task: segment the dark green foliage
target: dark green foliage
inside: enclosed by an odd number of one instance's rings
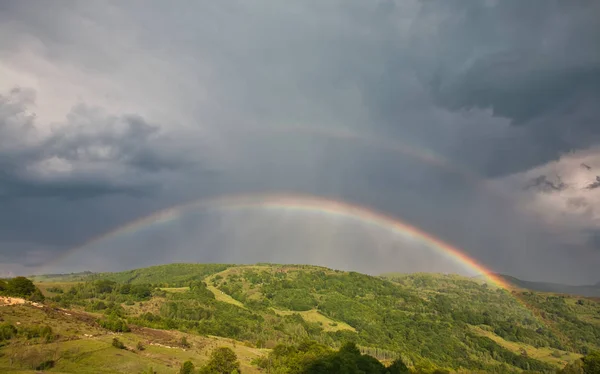
[[[42,371],[50,369],[54,367],[55,365],[55,361],[53,360],[46,360],[39,364],[35,369],[35,370]]]
[[[48,287],[47,290],[49,292],[60,294],[63,294],[64,292],[65,291],[61,288],[57,287]]]
[[[282,289],[275,293],[272,301],[275,306],[296,311],[302,311],[309,310],[317,306],[317,302],[314,297],[310,294],[309,290],[303,289]]]
[[[195,368],[194,364],[190,361],[188,360],[183,363],[179,371],[179,374],[193,374],[195,370]]]
[[[116,332],[126,332],[130,331],[130,330],[126,322],[120,318],[114,315],[110,315],[108,318],[99,320],[98,322],[100,326],[111,331]]]
[[[100,300],[98,301],[97,301],[91,305],[91,310],[96,311],[103,311],[107,309],[108,307],[105,302],[104,302]]]
[[[406,374],[410,373],[410,372],[408,368],[404,362],[401,359],[397,359],[393,361],[393,362],[387,369],[387,373],[390,374]]]
[[[115,336],[112,341],[112,346],[119,349],[124,349],[126,348],[124,344],[117,338]]]
[[[1,323],[0,324],[0,341],[6,340],[10,340],[12,338],[17,335],[17,328],[13,325],[9,323],[5,322]]]
[[[256,364],[265,371],[284,372],[294,374],[307,373],[337,373],[360,374],[364,373],[383,374],[400,374],[409,373],[408,369],[399,358],[390,366],[386,368],[380,361],[370,355],[362,354],[356,344],[350,342],[346,343],[336,352],[316,342],[305,342],[295,346],[279,345],[266,357],[257,360]]]
[[[383,374],[387,373],[387,370],[383,364],[371,356],[365,355],[361,355],[360,351],[354,343],[345,343],[338,352],[332,353],[322,357],[307,365],[301,372],[304,373],[337,373],[360,374],[364,373]]]
[[[583,370],[585,374],[600,374],[600,351],[593,351],[586,356],[582,359],[583,363]]]
[[[111,293],[115,287],[116,283],[116,282],[110,280],[104,279],[93,282],[95,283],[94,284],[94,288],[95,292],[100,293]]]
[[[47,325],[40,326],[36,325],[31,326],[26,326],[18,329],[20,335],[24,336],[27,340],[31,339],[40,338],[47,343],[54,341],[58,337],[54,333],[51,327]]]
[[[39,303],[44,301],[45,300],[45,296],[42,294],[40,290],[36,288],[32,295],[29,296],[28,299],[33,302],[37,302]]]
[[[52,342],[56,340],[57,336],[53,331],[51,327],[47,325],[38,325],[24,326],[18,328],[11,324],[5,322],[0,324],[0,341],[9,340],[17,336],[20,336],[28,340],[35,339],[40,339],[44,343],[48,343]]]
[[[34,294],[37,289],[31,280],[25,277],[19,276],[20,277],[10,278],[6,284],[6,294],[10,296],[21,297],[28,297]]]
[[[147,284],[135,284],[130,287],[129,294],[132,295],[139,300],[144,300],[148,298],[152,295],[152,288]]]
[[[240,372],[240,364],[235,353],[231,349],[227,347],[220,347],[215,349],[212,353],[209,361],[206,366],[200,369],[200,373],[205,374],[229,374],[235,371]]]

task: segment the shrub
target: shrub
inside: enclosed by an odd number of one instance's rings
[[[35,370],[41,371],[53,368],[55,365],[55,361],[53,360],[46,360],[42,362],[35,368]]]
[[[119,349],[124,349],[126,348],[124,344],[117,338],[115,337],[112,342],[112,346]]]
[[[192,362],[188,360],[183,363],[179,371],[179,374],[193,374],[195,370],[195,367]]]
[[[104,328],[114,332],[129,332],[130,330],[126,322],[123,320],[117,317],[112,316],[108,318],[101,320],[98,321],[99,325]]]
[[[11,324],[6,322],[0,324],[0,341],[4,340],[8,340],[15,336],[17,333],[17,328]]]
[[[187,340],[188,339],[184,336],[182,336],[180,340],[180,345],[185,348],[190,348],[190,346],[191,346]]]

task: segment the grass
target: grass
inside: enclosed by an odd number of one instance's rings
[[[190,288],[188,287],[165,287],[160,289],[166,292],[173,293],[183,293],[189,291]]]
[[[208,285],[207,288],[215,295],[215,299],[219,301],[231,304],[245,309],[246,308],[243,303],[239,301],[234,299],[230,296],[217,288],[211,285]]]
[[[44,343],[37,341],[27,341],[22,338],[15,338],[0,350],[0,372],[21,373],[34,373],[33,368],[43,360],[53,360],[57,363],[51,372],[78,373],[138,373],[151,368],[160,373],[176,372],[184,361],[191,360],[196,366],[200,366],[206,362],[213,349],[223,346],[233,349],[239,359],[243,373],[258,373],[257,368],[250,364],[252,360],[267,353],[268,350],[254,348],[236,340],[214,337],[206,337],[174,331],[170,331],[133,327],[132,332],[115,334],[99,327],[94,322],[95,318],[89,314],[71,311],[58,311],[48,308],[40,309],[26,305],[0,307],[0,316],[3,320],[19,326],[49,324],[60,337],[56,342]],[[120,339],[128,349],[122,350],[112,346],[113,337]],[[186,348],[179,345],[182,336],[186,337],[190,347]],[[138,341],[142,343],[145,349],[139,352],[136,348]]]
[[[546,347],[537,348],[523,343],[508,341],[490,331],[488,331],[476,326],[470,326],[473,331],[478,334],[489,338],[505,348],[515,353],[520,354],[524,351],[530,357],[562,368],[568,363],[577,360],[583,356],[572,352],[568,352]]]
[[[344,322],[335,321],[325,316],[318,311],[314,309],[306,311],[301,311],[299,312],[286,310],[272,309],[279,315],[287,315],[298,314],[307,322],[318,323],[322,327],[324,331],[328,331],[333,332],[343,330],[356,331],[353,327]]]

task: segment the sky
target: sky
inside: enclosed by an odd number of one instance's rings
[[[175,219],[112,236],[106,233],[173,205],[237,195],[303,195],[355,205],[392,216],[448,243],[491,270],[527,279],[579,284],[600,283],[600,105],[599,1],[436,1],[346,0],[289,2],[247,1],[89,1],[53,0],[42,3],[8,0],[0,2],[0,274],[7,276],[40,272],[113,271],[169,262],[279,262],[308,263],[371,273],[429,271],[468,273],[468,269],[427,246],[391,230],[354,219],[286,209],[195,209]]]

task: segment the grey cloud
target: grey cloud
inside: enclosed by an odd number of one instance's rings
[[[9,160],[0,165],[12,208],[4,214],[40,216],[34,230],[11,220],[0,236],[20,241],[33,230],[42,242],[73,245],[173,204],[217,195],[259,192],[308,193],[368,206],[407,221],[450,242],[499,271],[536,278],[570,279],[592,276],[593,271],[574,271],[579,263],[560,250],[561,240],[512,211],[517,187],[501,198],[485,189],[486,177],[522,170],[556,156],[558,151],[594,142],[594,129],[576,124],[597,116],[593,103],[594,91],[575,77],[568,81],[566,71],[582,72],[595,59],[593,48],[587,55],[572,45],[581,66],[557,57],[563,35],[583,35],[582,27],[595,28],[586,21],[575,27],[576,11],[562,18],[548,6],[538,3],[541,10],[524,3],[485,8],[478,3],[381,1],[376,4],[356,1],[285,3],[250,1],[232,3],[143,1],[94,3],[56,0],[51,7],[35,7],[21,1],[3,2],[0,16],[0,54],[28,68],[41,82],[48,75],[50,90],[65,78],[71,85],[89,87],[79,105],[43,141],[12,146]],[[206,223],[184,220],[94,248],[109,270],[123,263],[134,264],[142,250],[148,262],[172,260],[165,248],[182,248],[181,260],[253,259],[248,255],[227,252],[227,229],[215,237]],[[260,222],[251,215],[236,222],[237,227],[264,223],[254,233],[249,227],[234,248],[241,251],[247,238],[255,241],[261,260],[299,258],[303,245],[285,242],[307,235],[292,232],[294,225],[279,233],[272,223],[283,215]],[[530,111],[505,92],[512,92],[524,102],[533,83],[522,81],[520,76],[550,82],[547,86],[572,85],[565,93],[582,96],[576,111],[566,111],[572,101],[557,94],[532,98]],[[469,178],[418,157],[381,147],[368,137],[401,142],[461,169],[473,169]],[[344,253],[345,240],[331,242],[334,255],[323,260],[343,257],[343,266],[360,267],[371,253],[363,248],[376,243],[366,237]],[[355,131],[356,142],[319,135],[319,127],[325,132]],[[548,60],[536,64],[539,53],[532,47],[550,39]],[[571,138],[560,136],[560,122],[574,119]],[[557,18],[566,29],[539,26],[545,16]],[[14,123],[29,123],[34,130],[41,120],[30,116]],[[386,261],[386,252],[373,252],[373,263]],[[52,224],[53,233],[43,227],[57,215],[65,218]],[[24,175],[22,165],[33,165],[48,162]],[[10,109],[23,114],[30,104],[21,104]],[[291,128],[310,125],[305,136]],[[312,244],[317,262],[320,236]],[[63,95],[70,101],[81,90],[73,90]],[[181,232],[164,232],[180,225],[189,227]],[[119,105],[103,102],[105,96],[116,98]],[[545,109],[553,102],[559,115]],[[77,200],[65,201],[66,196],[87,196]],[[252,126],[268,129],[262,133],[251,131]],[[37,74],[38,65],[53,67]],[[121,104],[132,111],[113,110]]]
[[[476,109],[491,110],[492,115],[508,119],[514,125],[526,129],[509,131],[524,140],[517,142],[510,138],[492,145],[490,154],[501,160],[488,164],[488,173],[498,175],[526,169],[557,158],[563,152],[588,147],[600,141],[600,128],[596,122],[600,114],[597,104],[600,99],[600,49],[596,36],[600,34],[600,4],[596,2],[532,1],[528,2],[510,1],[435,1],[424,3],[420,18],[415,19],[413,33],[416,50],[414,62],[422,82],[426,83],[437,104],[454,111],[466,111]]]
[[[162,147],[161,138],[157,135],[159,127],[147,123],[145,119],[137,115],[112,116],[99,109],[79,104],[67,116],[65,123],[56,125],[48,136],[43,135],[43,130],[37,129],[36,116],[30,109],[35,102],[35,91],[17,88],[0,97],[0,198],[42,196],[63,196],[69,198],[87,198],[105,194],[120,193],[138,195],[150,192],[151,186],[141,185],[126,174],[152,174],[167,170],[180,170],[187,163],[181,156]]]
[[[524,189],[536,189],[542,192],[548,193],[553,192],[559,192],[569,187],[564,183],[560,177],[560,176],[556,175],[555,181],[551,180],[545,175],[542,175],[532,179]]]
[[[595,189],[599,187],[600,187],[600,177],[597,176],[595,181],[588,185],[586,188],[592,190],[590,189]]]

